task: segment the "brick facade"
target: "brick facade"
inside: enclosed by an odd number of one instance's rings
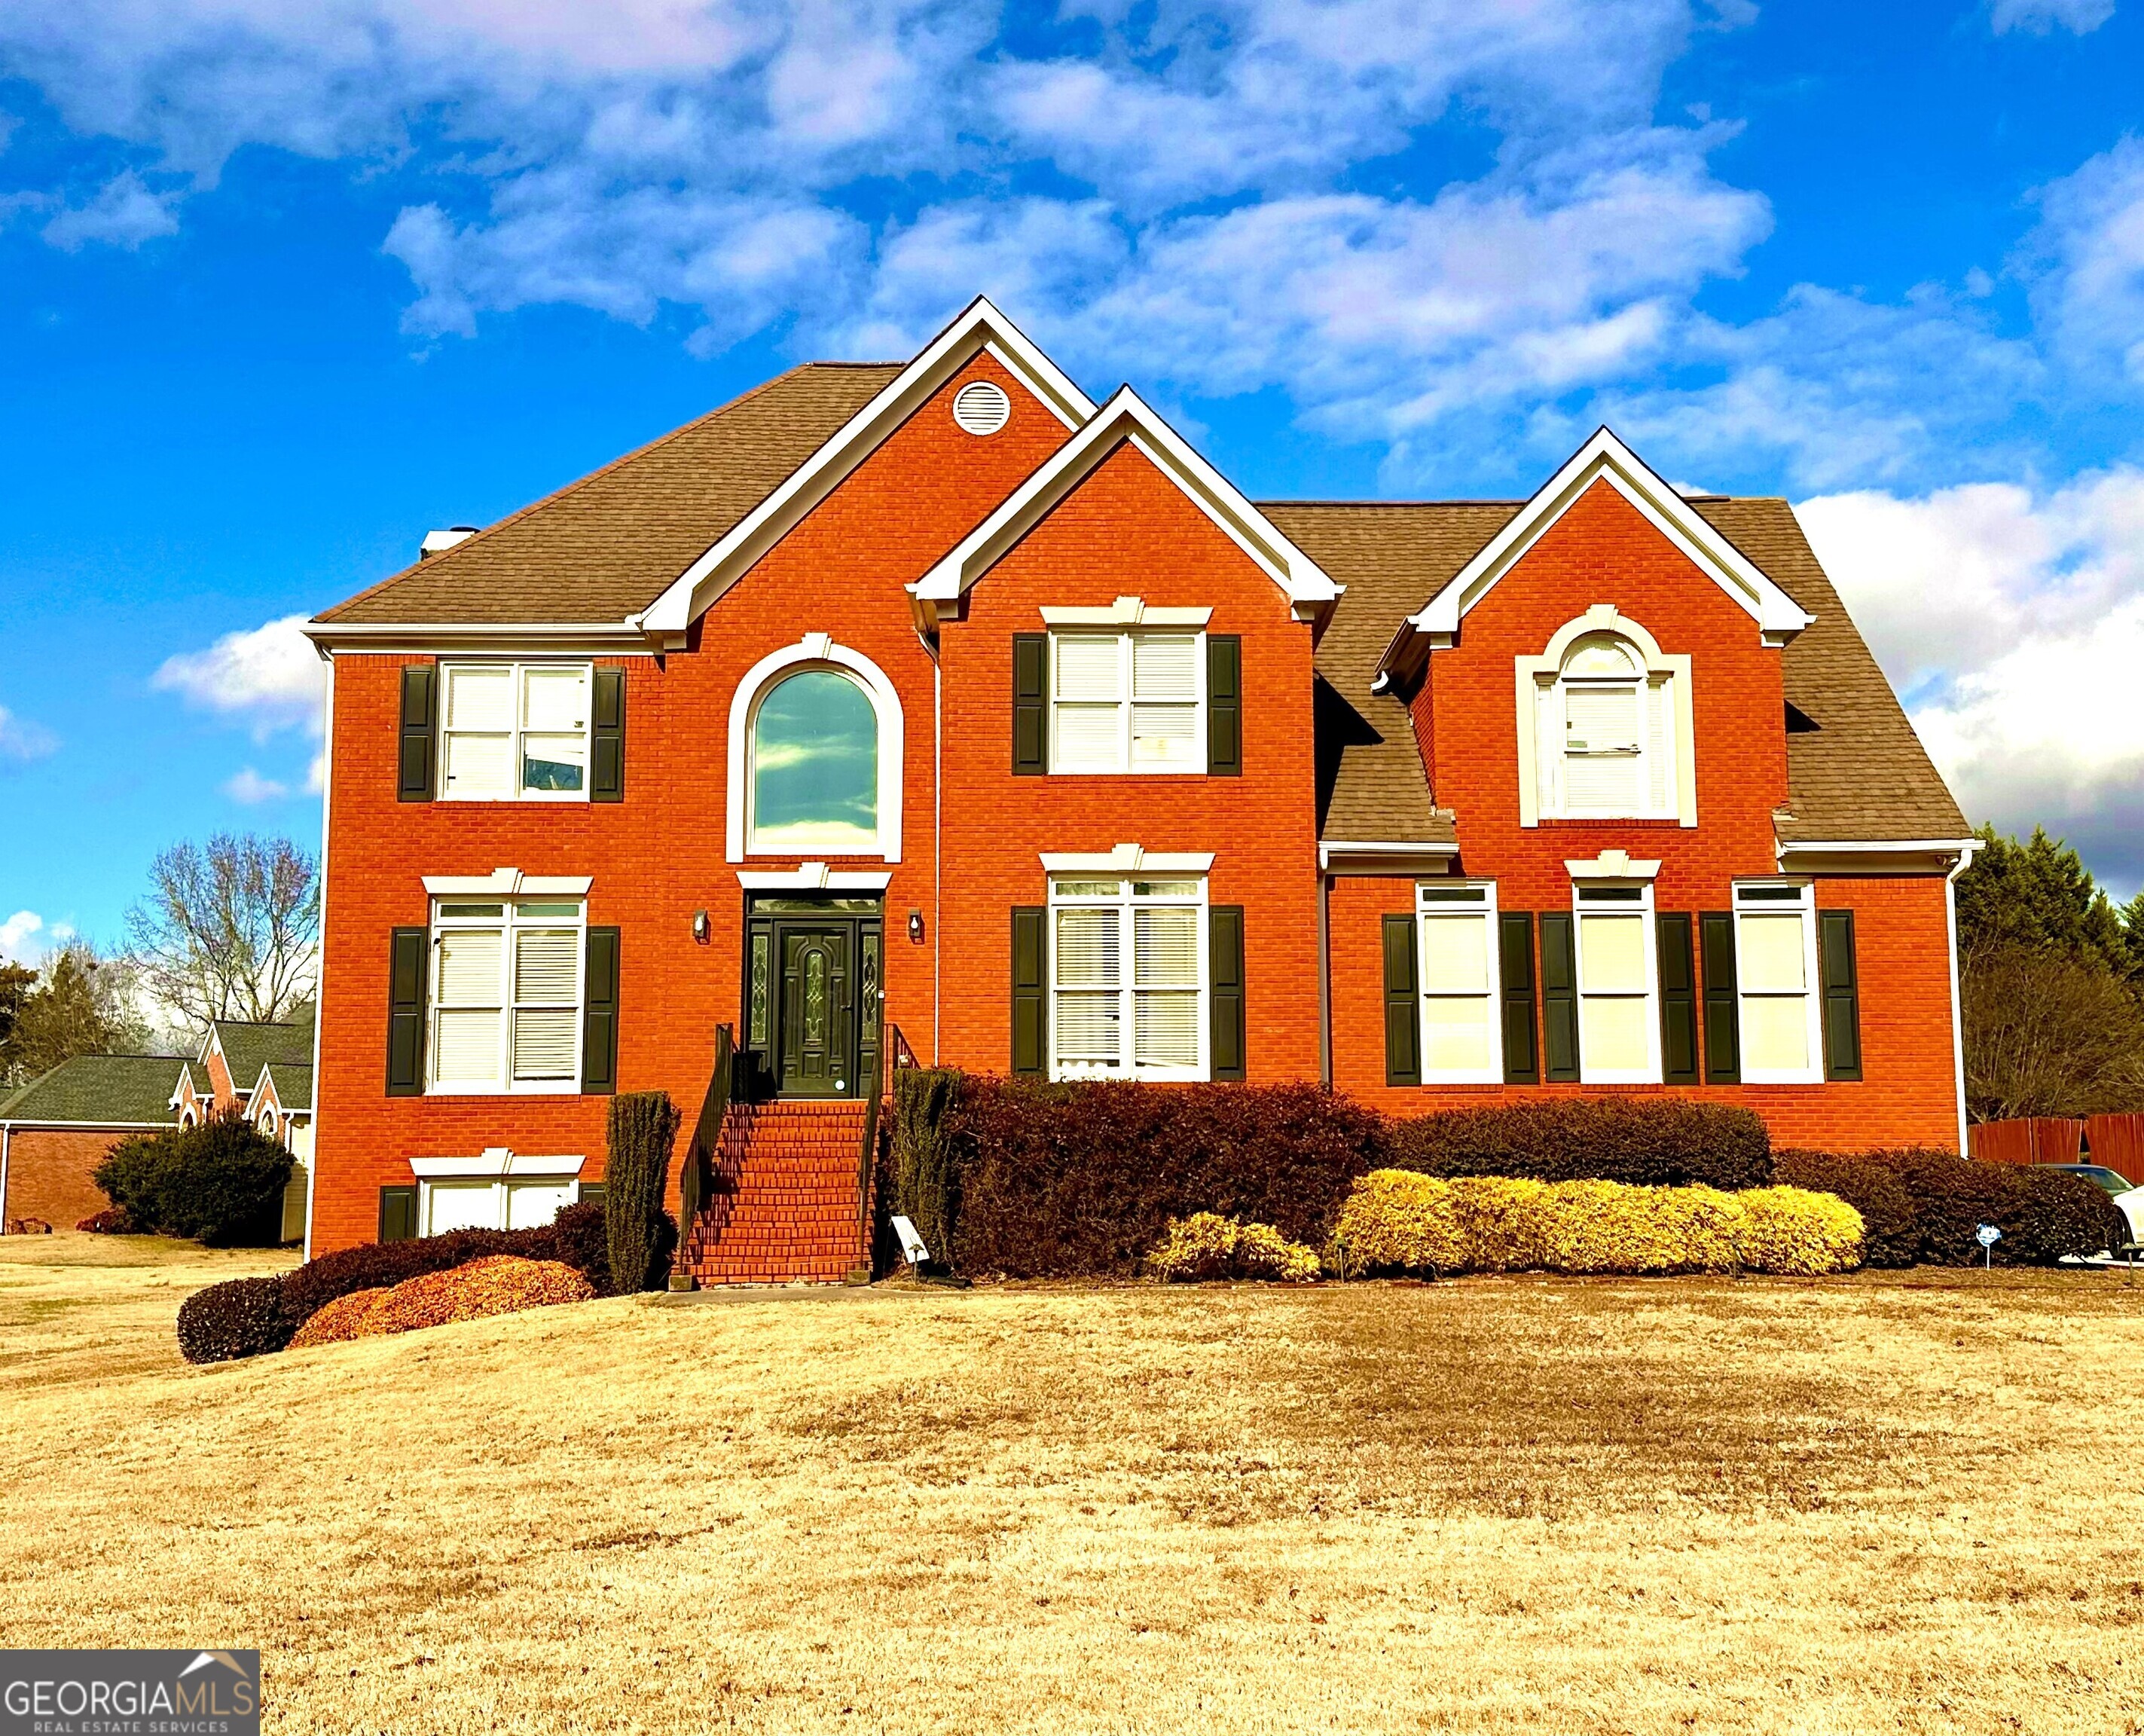
[[[19,1219],[40,1219],[58,1230],[72,1229],[81,1220],[106,1209],[111,1204],[92,1179],[94,1170],[117,1142],[128,1136],[127,1130],[82,1128],[52,1129],[17,1128],[7,1132],[5,1195],[0,1198],[0,1224]]]
[[[1320,877],[1312,699],[1315,624],[1297,618],[1279,584],[1135,445],[1119,445],[1030,530],[927,637],[907,587],[1011,494],[1071,435],[1014,371],[987,348],[974,354],[661,655],[595,656],[627,673],[626,790],[618,803],[396,800],[401,652],[337,645],[334,665],[313,1253],[371,1239],[382,1186],[409,1182],[409,1160],[494,1149],[583,1157],[583,1181],[600,1179],[608,1099],[597,1095],[385,1095],[390,931],[428,922],[424,875],[591,875],[587,921],[621,930],[618,1089],[665,1089],[691,1117],[706,1087],[715,1027],[740,1022],[744,895],[726,849],[730,706],[747,671],[769,653],[823,632],[880,669],[897,694],[906,725],[901,859],[829,858],[834,868],[884,872],[885,1017],[925,1062],[1003,1071],[1010,1057],[1010,909],[1046,899],[1042,852],[1212,851],[1209,902],[1244,907],[1248,1074],[1260,1082],[1330,1076],[1336,1087],[1397,1113],[1498,1097],[1506,1087],[1395,1090],[1384,1085],[1378,918],[1412,906],[1412,877]],[[1725,909],[1732,878],[1777,872],[1772,812],[1788,798],[1779,653],[1763,646],[1749,615],[1605,485],[1578,501],[1470,613],[1459,644],[1435,653],[1412,708],[1436,803],[1457,813],[1461,872],[1496,879],[1505,909],[1568,909],[1567,859],[1615,847],[1660,863],[1660,910]],[[1243,775],[1014,776],[1010,747],[1013,634],[1042,631],[1045,606],[1103,606],[1134,594],[1151,606],[1211,609],[1210,632],[1242,637]],[[1512,660],[1598,603],[1612,603],[1692,662],[1700,822],[1519,822]],[[1825,882],[1819,903],[1858,913],[1865,1077],[1859,1084],[1696,1090],[1758,1107],[1783,1141],[1847,1147],[1956,1141],[1944,883],[1926,874]],[[1001,386],[1013,406],[1003,431],[979,439],[955,425],[950,400],[977,379]],[[753,868],[795,868],[794,855],[752,859]]]

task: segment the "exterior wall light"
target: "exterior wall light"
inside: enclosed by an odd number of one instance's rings
[[[925,930],[923,917],[920,909],[911,909],[908,913],[906,925],[908,937],[912,943],[921,944],[925,938]]]
[[[704,909],[695,910],[692,921],[692,930],[694,940],[702,945],[708,943],[710,933],[709,913]]]

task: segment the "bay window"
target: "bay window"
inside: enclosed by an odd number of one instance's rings
[[[445,1092],[569,1092],[578,1088],[585,930],[584,906],[579,900],[481,900],[442,898],[434,903],[430,1088]]]
[[[1658,1082],[1661,1077],[1657,967],[1650,885],[1581,883],[1575,889],[1576,977],[1581,1077],[1585,1083]]]
[[[1204,636],[1198,633],[1139,630],[1123,633],[1053,631],[1050,637],[1051,719],[1050,770],[1065,773],[1202,773],[1207,767],[1204,712]]]
[[[441,794],[449,799],[587,799],[593,666],[499,663],[448,664],[442,665]]]
[[[1774,882],[1737,884],[1733,896],[1742,1079],[1747,1083],[1815,1083],[1824,1077],[1817,967],[1817,946],[1811,886]]]
[[[1061,875],[1051,881],[1050,958],[1053,1078],[1125,1077],[1189,1080],[1208,1076],[1205,881],[1198,878],[1139,878]]]

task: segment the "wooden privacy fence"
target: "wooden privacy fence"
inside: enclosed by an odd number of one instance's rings
[[[2144,1181],[2144,1114],[2098,1115],[2085,1118],[2032,1117],[1973,1124],[1968,1130],[1970,1156],[1978,1160],[2017,1164],[2095,1162],[2113,1169],[2133,1181]]]

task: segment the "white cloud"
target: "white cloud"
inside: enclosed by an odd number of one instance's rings
[[[231,800],[247,806],[281,799],[290,793],[288,787],[280,782],[263,776],[249,764],[225,783],[222,788],[224,794]]]
[[[36,913],[24,908],[0,922],[0,963],[34,965],[40,963],[46,949],[35,943],[34,937],[45,929],[44,919]]]
[[[0,706],[0,766],[11,763],[19,764],[50,755],[58,747],[58,739],[52,731],[30,720],[18,717],[4,706]]]
[[[1993,0],[1989,8],[1991,29],[1998,35],[2017,31],[2042,35],[2058,27],[2081,35],[2088,34],[2106,22],[2115,12],[2114,0]]]
[[[2136,706],[2137,668],[2144,665],[2144,471],[2125,466],[2083,478],[2041,496],[2015,485],[1970,485],[1908,500],[1868,491],[1811,500],[1796,510],[1892,682],[1901,689],[1923,739],[1972,818],[2018,830],[2039,822],[2067,833],[2097,869],[2125,888],[2144,881],[2144,713]]]
[[[268,622],[259,628],[226,634],[205,650],[176,654],[165,661],[151,679],[152,689],[178,694],[191,704],[251,724],[257,739],[281,729],[295,727],[319,734],[325,669],[312,645],[299,630],[307,617],[295,614]]]
[[[2028,265],[2038,266],[2033,298],[2037,314],[2087,382],[2102,360],[2111,360],[2132,383],[2144,384],[2144,142],[2131,136],[2084,164],[2072,174],[2038,191],[2043,221],[2022,251]]]
[[[43,238],[62,251],[72,252],[90,243],[101,243],[136,251],[146,241],[177,233],[179,225],[174,210],[179,194],[152,192],[131,168],[113,177],[87,204],[63,209],[43,227]]]

